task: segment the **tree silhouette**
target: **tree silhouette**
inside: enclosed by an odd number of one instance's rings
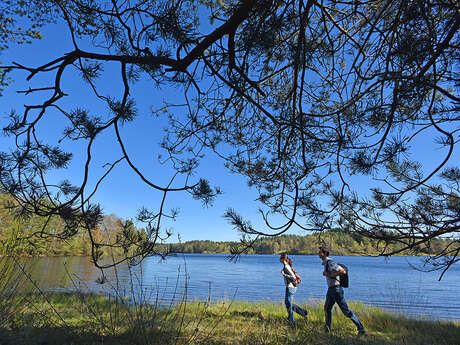
[[[335,226],[387,243],[398,242],[404,250],[414,250],[436,238],[451,237],[453,244],[428,259],[435,269],[446,269],[458,260],[460,205],[459,171],[454,156],[454,148],[459,138],[458,54],[460,15],[458,3],[450,0],[418,1],[399,0],[343,1],[234,0],[220,1],[120,1],[48,0],[19,5],[27,13],[36,13],[37,6],[46,6],[53,20],[64,20],[71,35],[74,49],[38,67],[25,66],[17,62],[3,67],[2,71],[24,70],[29,81],[40,74],[52,74],[54,83],[24,91],[24,95],[49,92],[40,105],[28,105],[19,113],[13,113],[5,132],[17,138],[17,150],[1,155],[1,184],[23,205],[23,212],[33,212],[45,216],[60,215],[69,226],[63,236],[70,236],[81,225],[90,232],[100,220],[100,207],[90,204],[93,192],[85,189],[86,179],[78,186],[47,184],[45,177],[47,170],[64,168],[72,157],[59,146],[36,141],[35,132],[50,110],[58,110],[68,125],[62,140],[85,142],[87,150],[86,178],[94,142],[104,131],[115,130],[121,153],[120,158],[109,164],[100,181],[118,164],[125,163],[149,186],[164,193],[187,192],[208,204],[220,192],[203,179],[192,182],[192,175],[204,151],[211,151],[224,160],[229,170],[243,175],[258,190],[265,229],[256,229],[235,210],[227,210],[226,217],[243,235],[241,251],[260,235],[278,236],[294,226],[318,232]],[[183,105],[167,104],[157,111],[159,116],[169,116],[169,126],[161,146],[176,172],[168,185],[162,186],[148,179],[131,159],[118,129],[122,123],[136,121],[136,96],[130,89],[141,78],[148,78],[155,85],[182,86]],[[81,109],[63,109],[58,102],[67,93],[62,84],[67,69],[77,69],[95,96],[106,103],[110,112],[102,117]],[[98,91],[98,77],[107,63],[119,63],[121,97],[101,95]],[[157,211],[144,210],[139,218],[148,223],[148,237],[158,239],[162,217],[168,216],[162,202]],[[433,157],[415,155],[421,142],[439,146],[435,167],[430,162]],[[139,246],[138,256],[151,254],[153,241],[133,239]],[[273,214],[283,216],[286,222],[273,224]],[[179,187],[175,183],[180,175],[186,182]],[[100,244],[93,242],[94,260]],[[396,254],[383,248],[382,255]],[[39,16],[35,21],[51,19]],[[45,227],[40,235],[47,236]]]

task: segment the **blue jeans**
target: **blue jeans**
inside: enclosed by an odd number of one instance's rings
[[[297,288],[295,287],[292,288],[286,287],[285,294],[285,304],[287,309],[288,315],[288,319],[291,323],[295,323],[294,316],[294,312],[304,317],[306,317],[308,313],[306,310],[297,305],[293,303],[295,293]]]
[[[332,316],[332,308],[335,303],[337,303],[341,310],[343,314],[347,317],[351,319],[356,326],[359,333],[365,333],[365,329],[359,320],[353,312],[349,308],[345,300],[343,288],[339,286],[334,287],[329,287],[327,292],[325,305],[324,306],[325,315],[326,327],[329,330],[331,326]]]

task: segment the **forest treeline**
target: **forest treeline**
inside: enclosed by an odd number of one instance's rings
[[[15,202],[11,197],[4,193],[0,193],[0,255],[4,255],[15,254],[21,256],[90,256],[92,248],[88,233],[83,229],[78,229],[76,234],[66,239],[62,239],[62,235],[67,231],[65,225],[59,217],[53,217],[49,219],[32,214],[25,216],[15,214]],[[132,223],[127,227],[126,222],[113,214],[104,216],[98,227],[92,231],[93,241],[103,243],[115,240],[115,242],[129,231],[134,232],[138,236],[146,237],[147,235],[141,229],[137,229]],[[118,256],[122,254],[122,249],[117,249],[113,251],[109,248],[105,248],[102,255],[111,255]],[[47,222],[46,229],[47,236],[40,236],[46,222]],[[56,236],[48,236],[55,234]]]
[[[91,243],[86,231],[80,231],[69,239],[63,240],[58,237],[54,238],[41,238],[40,232],[47,219],[34,215],[27,217],[17,217],[9,206],[14,205],[13,200],[5,194],[0,194],[0,256],[13,253],[25,256],[91,256]],[[248,254],[277,254],[285,251],[291,254],[316,254],[319,241],[324,241],[329,244],[334,255],[373,255],[378,254],[381,244],[359,235],[347,233],[338,229],[334,229],[320,234],[312,234],[303,236],[295,235],[284,235],[276,237],[267,237],[261,238],[254,243],[253,247],[248,250]],[[159,245],[157,251],[177,253],[213,253],[230,254],[232,249],[238,243],[230,241],[218,242],[207,240],[195,240],[182,243],[165,244]],[[93,230],[92,236],[95,241],[109,241],[118,238],[127,229],[123,225],[125,221],[112,214],[104,217],[98,228]],[[433,254],[449,244],[450,240],[435,239],[417,250],[422,254]],[[53,218],[48,221],[47,232],[59,234],[65,231],[64,225],[59,218]],[[134,225],[130,228],[140,236],[147,236],[142,229],[136,228]],[[122,252],[109,252],[105,251],[104,255],[120,255]],[[392,244],[390,250],[399,250],[398,244]],[[415,254],[404,250],[401,255],[410,255]]]
[[[283,235],[276,237],[266,237],[259,239],[254,243],[253,248],[248,249],[248,254],[278,254],[282,252],[287,252],[291,254],[301,254],[308,255],[317,254],[320,241],[328,243],[334,255],[374,255],[379,254],[383,244],[378,243],[360,235],[347,233],[338,229],[334,229],[318,234],[313,234],[301,236],[297,235]],[[237,242],[217,242],[206,240],[196,240],[182,243],[169,245],[170,251],[184,253],[218,253],[227,254],[231,253],[231,248],[237,244]],[[429,247],[425,245],[419,246],[417,252],[406,251],[402,251],[400,255],[428,255],[436,253],[437,250],[448,245],[451,241],[447,240],[436,239],[431,242]],[[397,250],[403,247],[403,245],[393,244],[386,247],[390,250]]]

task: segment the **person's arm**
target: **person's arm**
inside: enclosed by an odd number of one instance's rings
[[[336,270],[332,270],[328,272],[323,272],[325,273],[327,273],[323,275],[325,275],[331,278],[334,278],[338,276],[346,274],[346,272],[341,266],[337,265],[337,269]]]
[[[327,261],[329,262],[325,265],[329,265],[329,270],[326,269],[323,273],[323,275],[328,277],[331,278],[336,278],[337,276],[346,274],[346,272],[343,268],[332,261]]]

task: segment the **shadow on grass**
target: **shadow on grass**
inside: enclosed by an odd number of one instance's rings
[[[144,343],[129,331],[115,335],[102,335],[96,332],[90,331],[86,332],[82,331],[81,327],[57,327],[46,326],[42,327],[26,327],[15,330],[0,329],[0,345],[123,345],[140,345]],[[155,345],[168,344],[177,335],[166,332],[159,333],[152,330],[149,344]]]
[[[255,318],[264,321],[268,320],[267,319],[263,314],[261,311],[234,311],[230,312],[230,315],[236,317]]]
[[[12,330],[0,329],[0,345],[51,345],[58,344],[62,345],[67,344],[117,344],[114,337],[106,336],[102,337],[94,332],[83,333],[78,329],[73,329],[70,327],[52,327],[48,326],[42,327],[28,327],[28,326],[20,329]]]

